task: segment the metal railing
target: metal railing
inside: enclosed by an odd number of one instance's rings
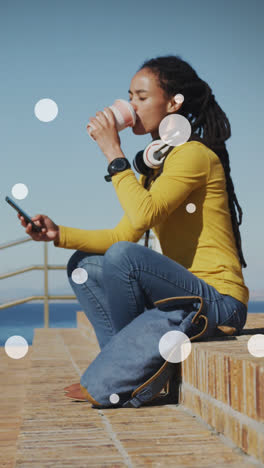
[[[2,304],[0,306],[0,310],[24,303],[36,300],[44,300],[44,328],[49,328],[49,300],[72,300],[76,299],[76,295],[49,295],[48,290],[48,270],[66,270],[67,267],[64,265],[48,265],[48,246],[47,242],[44,242],[44,265],[34,265],[11,272],[2,274],[0,276],[0,280],[4,279],[25,273],[29,271],[40,270],[44,271],[44,295],[35,295]],[[0,250],[4,249],[32,241],[33,239],[27,237],[23,239],[0,245]]]
[[[44,295],[35,295],[2,304],[0,304],[0,310],[24,303],[36,300],[44,300],[44,328],[49,328],[49,300],[76,300],[76,295],[49,295],[48,290],[48,270],[66,270],[68,266],[64,265],[48,265],[48,243],[44,242],[44,265],[33,265],[8,273],[0,274],[0,280],[1,280],[28,272],[28,271],[39,270],[44,270]],[[25,243],[34,240],[31,238],[28,237],[8,243],[0,245],[0,250],[4,249]],[[155,237],[151,234],[148,239],[152,239]],[[140,239],[140,240],[144,239],[145,235]]]

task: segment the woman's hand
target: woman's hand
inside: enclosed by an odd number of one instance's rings
[[[104,108],[105,113],[106,111],[107,116],[102,112],[96,112],[96,117],[89,118],[93,128],[89,127],[90,129],[90,134],[94,139],[110,163],[115,157],[125,157],[120,147],[120,140],[119,135],[117,131],[115,118],[113,113],[110,108]]]
[[[32,229],[32,224],[30,223],[27,224],[23,216],[18,213],[18,217],[21,221],[21,225],[26,228],[25,232],[30,235],[33,240],[38,241],[46,241],[46,242],[50,241],[59,240],[59,226],[54,223],[48,216],[42,215],[40,214],[33,217],[31,219],[36,225],[42,228],[42,232],[34,232]]]

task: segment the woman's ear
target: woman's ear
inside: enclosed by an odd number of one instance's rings
[[[184,101],[184,97],[183,95],[178,93],[173,97],[171,99],[169,103],[168,102],[168,107],[167,111],[170,113],[173,113],[179,110],[181,107]]]

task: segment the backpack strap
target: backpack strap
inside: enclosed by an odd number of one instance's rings
[[[177,379],[176,372],[177,374],[177,365],[166,360],[157,372],[143,384],[134,390],[132,394],[132,398],[124,403],[122,407],[132,407],[137,408],[154,399],[160,394],[164,386],[168,386],[168,382],[173,379]],[[178,296],[164,299],[154,302],[155,307],[162,306],[164,311],[164,306],[169,308],[171,302],[174,301],[174,305],[171,306],[175,308],[175,301],[180,301],[181,306],[185,304],[186,306],[198,299],[200,301],[200,305],[199,309],[192,319],[191,323],[195,325],[200,325],[200,321],[204,320],[203,328],[197,334],[188,339],[192,341],[204,335],[208,327],[208,320],[206,316],[202,314],[203,302],[203,298],[199,296]],[[175,349],[173,348],[168,358],[172,355]]]
[[[190,341],[192,341],[204,335],[208,328],[208,318],[204,315],[201,313],[204,304],[203,299],[201,296],[175,296],[177,297],[172,297],[164,299],[154,302],[154,304],[156,307],[169,305],[170,302],[179,300],[182,306],[184,304],[188,305],[196,300],[200,301],[200,306],[197,312],[194,316],[191,321],[191,323],[195,325],[199,325],[199,323],[202,319],[205,322],[203,327],[201,331],[200,331],[195,335],[191,337],[189,337]]]
[[[133,391],[131,399],[126,402],[121,406],[126,407],[133,407],[137,408],[150,401],[151,401],[159,396],[164,386],[167,386],[170,379],[175,376],[176,372],[176,366],[171,363],[166,361],[156,373],[142,385]]]

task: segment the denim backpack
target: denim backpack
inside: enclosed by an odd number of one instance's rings
[[[80,382],[83,393],[92,404],[92,408],[133,408],[137,408],[143,405],[159,403],[177,403],[175,389],[179,382],[179,363],[174,363],[162,357],[159,348],[159,342],[166,333],[173,330],[183,332],[191,341],[212,336],[220,336],[226,334],[232,335],[236,332],[236,328],[221,326],[216,327],[215,317],[211,317],[207,312],[207,305],[200,296],[186,296],[182,297],[172,297],[154,302],[155,308],[146,310],[113,336],[82,375]],[[173,353],[173,348],[169,354]]]

